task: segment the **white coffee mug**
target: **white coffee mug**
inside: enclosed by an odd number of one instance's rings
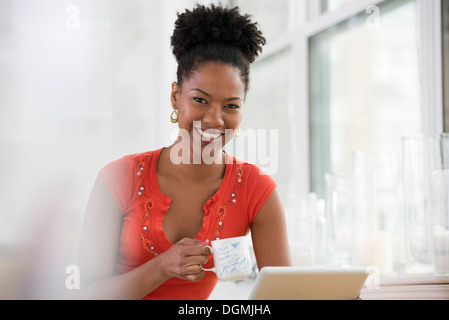
[[[251,274],[252,270],[251,257],[246,237],[235,237],[233,238],[221,239],[215,240],[211,242],[212,247],[208,246],[213,255],[214,263],[214,268],[208,269],[202,269],[205,271],[210,271],[215,272],[220,281],[233,281],[246,279]]]

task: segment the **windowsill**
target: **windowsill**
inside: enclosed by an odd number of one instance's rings
[[[406,276],[395,278],[380,280],[378,288],[374,289],[363,288],[361,296],[362,300],[426,300],[449,299],[449,275],[429,275],[427,276]]]

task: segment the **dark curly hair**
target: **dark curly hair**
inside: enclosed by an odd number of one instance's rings
[[[256,23],[251,22],[249,15],[241,15],[238,7],[228,8],[212,4],[209,8],[202,5],[196,5],[192,11],[186,10],[183,14],[178,13],[178,18],[175,23],[175,28],[171,40],[172,51],[178,63],[177,77],[179,86],[187,79],[200,67],[209,62],[217,62],[233,66],[239,69],[247,93],[249,86],[249,78],[250,64],[255,61],[266,41]]]

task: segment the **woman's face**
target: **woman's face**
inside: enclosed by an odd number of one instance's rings
[[[242,110],[245,97],[244,85],[241,79],[239,70],[231,66],[218,63],[208,63],[192,74],[189,78],[184,80],[181,89],[176,82],[172,84],[172,91],[171,98],[173,108],[178,110],[178,122],[180,130],[189,133],[190,139],[190,147],[193,148],[194,140],[201,143],[201,153],[208,146],[213,146],[221,149],[233,136],[234,131],[238,129],[242,119]]]

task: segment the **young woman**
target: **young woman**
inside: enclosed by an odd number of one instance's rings
[[[171,146],[158,150],[126,156],[107,165],[100,172],[89,200],[85,217],[85,224],[80,251],[80,271],[84,298],[105,299],[208,299],[218,280],[215,273],[202,271],[213,266],[213,259],[206,244],[216,239],[247,235],[250,231],[258,267],[290,265],[290,260],[283,209],[275,182],[255,165],[243,163],[221,149],[237,131],[242,120],[243,106],[248,88],[250,64],[255,60],[265,43],[262,34],[248,16],[240,14],[238,8],[230,9],[212,5],[210,7],[198,6],[179,15],[171,38],[173,51],[178,63],[177,81],[172,84],[171,102],[173,109],[171,121],[178,124],[180,129],[179,139]]]

